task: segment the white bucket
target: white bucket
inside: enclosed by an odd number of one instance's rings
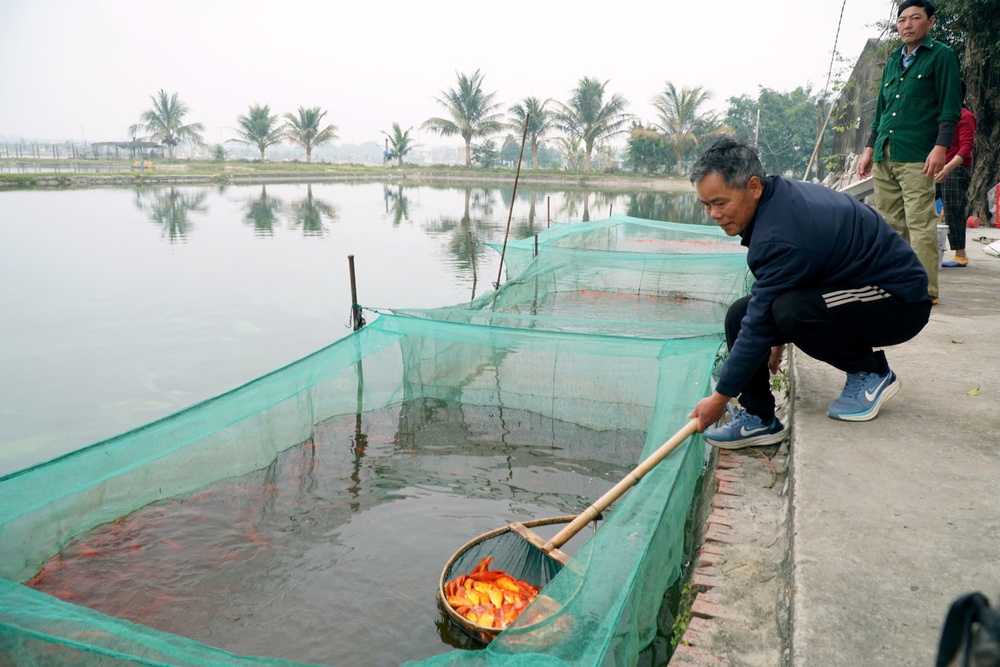
[[[945,224],[937,224],[937,245],[939,253],[939,267],[943,262],[944,252],[947,248],[948,238],[948,226]]]

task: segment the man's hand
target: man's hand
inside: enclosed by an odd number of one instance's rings
[[[777,374],[779,370],[785,348],[785,344],[782,345],[771,347],[771,352],[768,361],[768,367],[771,374]]]
[[[867,178],[871,175],[873,160],[874,149],[871,147],[866,147],[861,157],[857,163],[856,172],[859,179],[863,179]]]
[[[705,429],[712,425],[720,419],[724,413],[730,398],[714,391],[711,396],[705,398],[700,401],[688,416],[689,419],[698,419],[698,432],[703,433]]]
[[[942,170],[946,162],[946,154],[947,150],[945,146],[935,145],[925,161],[923,172],[926,177],[934,177]]]

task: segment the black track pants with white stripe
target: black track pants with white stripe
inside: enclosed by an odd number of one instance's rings
[[[872,372],[884,373],[888,367],[883,353],[872,348],[897,345],[914,337],[927,323],[931,308],[931,299],[916,303],[907,303],[874,286],[850,289],[810,288],[790,291],[774,299],[771,312],[781,338],[774,344],[791,343],[810,356],[833,366],[847,373]],[[770,379],[766,355],[739,397],[740,403],[749,412],[768,422],[774,413],[774,400],[770,387]],[[733,303],[728,310],[725,324],[727,344],[731,348],[737,337],[751,297],[746,296]]]

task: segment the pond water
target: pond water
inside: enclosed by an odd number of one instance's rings
[[[331,665],[397,665],[460,648],[476,648],[438,608],[434,594],[443,566],[462,543],[504,524],[498,517],[533,519],[579,513],[623,476],[640,454],[646,433],[623,430],[598,432],[519,410],[461,405],[434,400],[416,400],[371,412],[332,419],[317,426],[311,441],[285,451],[267,468],[209,486],[189,496],[156,503],[74,538],[28,585],[72,603],[236,653]]]
[[[605,218],[611,212],[661,220],[708,222],[695,195],[538,190],[520,187],[511,209],[511,188],[316,183],[259,185],[0,192],[0,351],[0,476],[134,428],[231,389],[314,351],[350,333],[351,292],[348,256],[354,255],[358,303],[371,308],[433,307],[467,301],[492,289],[500,274],[499,254],[483,244],[503,241],[511,210],[510,239],[524,238],[545,229],[550,222]]]

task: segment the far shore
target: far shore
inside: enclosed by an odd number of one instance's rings
[[[164,185],[301,183],[310,182],[366,182],[493,186],[512,187],[516,178],[519,186],[554,187],[608,191],[644,191],[674,193],[694,193],[695,189],[688,180],[669,176],[652,176],[635,174],[522,169],[519,175],[512,169],[486,169],[445,166],[418,167],[409,165],[380,167],[321,163],[224,163],[179,161],[155,163],[151,170],[132,170],[127,163],[102,161],[65,161],[55,164],[50,160],[19,159],[15,160],[0,160],[0,165],[15,169],[52,169],[48,171],[12,173],[0,173],[0,189],[49,189],[105,187],[138,187]],[[74,172],[73,169],[100,170]]]

